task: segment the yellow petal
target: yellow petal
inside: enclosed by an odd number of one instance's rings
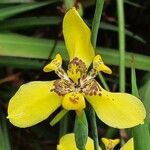
[[[104,63],[100,55],[96,55],[93,60],[93,68],[96,69],[99,73],[99,71],[103,71],[103,72],[108,74],[112,74],[112,72],[110,68],[104,64]]]
[[[82,19],[79,15],[75,8],[73,6],[65,15],[63,21],[63,32],[66,45],[70,58],[70,62],[73,58],[77,57],[83,61],[86,65],[88,67],[91,63],[94,57],[94,50],[91,44],[90,40],[91,36],[91,32],[87,25],[86,25]]]
[[[120,139],[113,139],[115,140],[112,139],[102,138],[102,142],[104,143],[106,150],[113,150],[118,143],[119,145]]]
[[[63,107],[67,110],[79,110],[79,111],[84,109],[86,106],[85,102],[84,97],[82,94],[78,93],[71,92],[67,94],[66,94],[63,99],[62,104]]]
[[[108,92],[104,90],[101,87],[101,95],[90,96],[86,96],[87,99],[91,105],[92,105],[96,112],[98,117],[105,123],[110,126],[116,128],[129,128],[143,123],[146,115],[145,109],[142,102],[139,99],[132,95],[125,93],[116,93]]]
[[[52,113],[61,105],[61,101],[62,97],[59,96],[55,93],[50,91],[53,87],[53,81],[33,81],[35,82],[30,82],[21,86],[14,96],[11,99],[8,106],[8,118],[12,124],[18,127],[22,127],[22,128],[31,126],[36,124],[48,118],[48,116]]]
[[[57,54],[53,60],[43,68],[43,71],[46,72],[56,71],[60,66],[61,68],[62,62],[62,58],[60,54]]]
[[[75,136],[74,133],[69,133],[71,134],[67,134],[62,137],[59,142],[59,145],[57,145],[57,150],[78,150],[76,146],[75,140]],[[88,138],[86,146],[86,150],[94,150],[94,146],[93,141],[92,139],[88,137]],[[98,149],[100,150],[100,148]]]
[[[78,83],[78,79],[79,80],[81,76],[81,72],[79,71],[77,66],[74,64],[72,64],[71,67],[71,69],[67,70],[68,78],[69,76],[70,80],[71,78],[74,83]]]
[[[134,150],[134,141],[132,137],[129,141],[128,139],[128,142],[123,145],[120,150]],[[142,139],[141,138],[141,140],[142,140]]]

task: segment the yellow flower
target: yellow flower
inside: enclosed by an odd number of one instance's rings
[[[102,142],[104,143],[105,147],[106,150],[113,150],[118,143],[119,145],[120,139],[113,139],[115,140],[112,139],[102,138]]]
[[[102,142],[104,143],[105,147],[106,150],[113,150],[118,143],[119,145],[120,139],[116,139],[112,140],[114,139],[102,138]],[[120,149],[121,150],[134,150],[134,145],[133,141],[134,143],[133,138],[132,138],[128,140],[128,142],[123,145]]]
[[[91,31],[79,15],[75,8],[71,8],[65,15],[63,21],[63,31],[65,42],[68,52],[70,59],[67,72],[62,69],[62,58],[58,53],[55,57],[49,64],[45,66],[43,70],[46,72],[54,71],[61,78],[54,81],[36,81],[30,82],[21,86],[17,92],[11,99],[8,106],[8,118],[13,125],[24,128],[31,126],[36,124],[48,118],[58,107],[62,106],[66,110],[74,110],[77,112],[82,111],[86,106],[85,98],[91,105],[95,111],[99,119],[108,125],[117,128],[129,128],[143,123],[146,114],[145,109],[141,101],[136,97],[126,93],[115,93],[109,92],[103,89],[95,79],[94,79],[99,71],[102,71],[106,73],[111,74],[111,70],[104,63],[100,55],[95,55],[94,50],[92,46],[90,41],[91,35]],[[92,62],[93,63],[93,67],[89,72],[88,69]]]
[[[57,146],[57,150],[78,150],[76,146],[75,140],[75,136],[74,133],[69,133],[71,134],[67,134],[62,137],[61,138],[58,145]],[[87,142],[85,148],[85,150],[94,150],[94,143],[92,139],[88,137]],[[102,150],[100,148],[99,146],[99,150]]]

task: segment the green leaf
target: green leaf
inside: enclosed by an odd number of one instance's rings
[[[74,129],[75,135],[75,139],[77,148],[80,150],[85,150],[85,146],[87,142],[88,134],[88,125],[85,113],[83,110],[81,113],[80,111],[77,115],[76,113],[75,125]]]
[[[44,6],[57,2],[59,0],[53,0],[49,1],[43,2],[38,2],[26,4],[22,4],[10,6],[3,8],[0,9],[0,18],[1,20],[15,15],[23,12],[31,10]]]
[[[51,126],[53,126],[57,123],[65,116],[68,111],[64,109],[60,111],[53,119],[50,123]]]
[[[2,4],[13,3],[28,3],[36,1],[34,0],[0,0],[1,5]]]
[[[50,17],[45,16],[41,17],[32,17],[18,18],[6,20],[0,22],[0,30],[18,30],[23,29],[23,30],[31,28],[32,30],[32,27],[46,26],[53,25],[58,25],[60,23],[61,19],[62,18],[56,17]]]
[[[146,118],[146,122],[149,123],[150,123],[150,99],[149,101],[150,97],[150,75],[149,73],[144,84],[139,90],[139,92],[141,99],[142,99],[146,109],[147,114]]]
[[[68,60],[68,56],[64,42],[58,41],[57,41],[55,49],[54,48],[55,44],[55,40],[42,39],[29,37],[21,35],[9,33],[0,33],[0,57],[1,55],[0,61],[0,65],[3,66],[9,66],[20,67],[20,63],[29,65],[27,68],[30,68],[30,62],[31,64],[31,68],[33,68],[38,69],[38,67],[42,66],[43,64],[44,63],[36,60],[35,62],[38,64],[32,64],[32,61],[28,59],[29,60],[25,60],[25,63],[17,60],[16,56],[20,58],[49,59],[49,54],[51,54],[50,58],[52,59],[58,52],[62,55],[64,60],[66,61]],[[135,64],[135,68],[141,70],[150,71],[150,57],[138,54],[126,52],[125,59],[125,63],[126,67],[130,67],[131,57],[131,55],[134,55],[136,60]],[[106,64],[115,65],[119,66],[119,54],[118,50],[114,49],[99,47],[96,48],[97,53],[101,54]],[[8,60],[1,56],[9,57]],[[10,58],[10,57],[14,57],[16,58]],[[11,62],[9,61],[12,60]]]
[[[139,8],[144,8],[144,7],[134,2],[132,2],[129,0],[124,0],[124,2],[132,6]]]
[[[134,145],[135,150],[150,150],[150,143],[149,145],[150,141],[150,137],[149,128],[147,123],[143,124],[145,125],[141,125],[133,128]]]
[[[118,32],[118,26],[113,25],[109,23],[103,22],[101,22],[100,27],[101,28],[105,30],[111,31]],[[139,36],[127,29],[125,29],[125,34],[130,37],[137,40],[138,41],[142,43],[146,43],[146,42],[143,38]]]
[[[6,116],[2,113],[0,111],[0,150],[10,150],[11,148],[9,139],[8,130],[7,128],[9,127],[7,127]]]
[[[32,29],[32,27],[40,27],[44,26],[57,25],[61,22],[61,18],[57,16],[53,16],[49,17],[47,16],[44,16],[40,17],[31,17],[19,18],[4,20],[0,22],[0,30],[19,30]],[[100,29],[105,30],[111,31],[118,32],[118,27],[109,23],[103,22],[101,22],[100,27]],[[126,29],[125,30],[125,34],[130,37],[142,43],[146,43],[146,41],[141,37],[130,31]]]
[[[150,138],[149,127],[148,129],[149,124],[146,122],[142,125],[137,126],[132,129],[133,133],[134,141],[134,149],[137,150],[150,150]],[[138,97],[139,97],[139,96],[136,79],[136,75],[134,66],[134,62],[135,62],[133,58],[132,67],[131,74],[132,90],[132,94]]]

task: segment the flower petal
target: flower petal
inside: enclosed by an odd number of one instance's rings
[[[113,93],[106,91],[105,90],[101,88],[101,95],[90,96],[86,96],[87,99],[90,104],[92,105],[96,112],[98,117],[105,123],[110,126],[117,128],[129,128],[143,123],[146,115],[145,109],[142,102],[139,99],[132,95],[125,93]]]
[[[74,133],[69,133],[71,134],[67,134],[62,137],[59,142],[59,145],[57,145],[57,150],[79,150],[76,148],[75,137]],[[86,146],[86,150],[94,150],[94,146],[93,141],[92,139],[88,137],[87,143]]]
[[[71,93],[67,93],[63,98],[62,102],[62,106],[67,110],[76,110],[80,111],[84,109],[86,106],[83,94],[79,93],[69,92]]]
[[[128,140],[127,143],[126,143],[122,146],[120,150],[134,150],[134,139],[132,138]]]
[[[108,150],[113,150],[114,149],[116,145],[120,143],[120,139],[110,139],[102,137],[104,138],[101,139],[105,146],[105,149]]]
[[[60,54],[57,54],[53,60],[45,66],[44,65],[43,71],[46,72],[56,71],[57,69],[61,67],[62,63],[62,58]]]
[[[21,86],[17,92],[11,99],[8,106],[8,118],[12,124],[18,127],[22,127],[22,128],[31,126],[36,124],[48,118],[48,116],[52,113],[61,105],[61,101],[62,97],[59,96],[55,93],[50,91],[53,87],[53,81],[33,81],[35,82],[30,82]]]
[[[77,57],[84,61],[87,67],[90,65],[94,57],[94,50],[91,44],[90,40],[91,36],[91,32],[87,25],[86,25],[82,19],[79,15],[75,8],[73,6],[65,15],[63,21],[63,32],[66,45],[70,58],[70,62],[73,58]]]
[[[97,70],[97,72],[102,71],[105,73],[110,74],[112,74],[112,72],[110,68],[104,64],[104,63],[100,55],[96,55],[93,60],[93,68]]]

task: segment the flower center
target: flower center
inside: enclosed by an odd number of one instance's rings
[[[107,73],[111,73],[111,70],[106,66],[104,64],[100,56],[99,55],[95,56],[94,60],[93,61],[93,69],[92,69],[88,72],[87,73],[88,70],[85,64],[82,60],[77,57],[76,57],[69,62],[67,73],[65,71],[62,67],[62,59],[60,55],[58,53],[53,60],[48,64],[45,66],[43,70],[46,72],[55,71],[55,73],[61,78],[54,82],[54,89],[50,90],[58,94],[58,95],[63,96],[62,105],[65,109],[70,110],[81,110],[85,108],[85,104],[84,95],[88,95],[90,96],[97,95],[101,96],[101,88],[97,81],[94,79],[99,71],[103,71]]]
[[[90,95],[90,96],[98,94],[100,95],[100,87],[96,80],[94,79],[97,74],[97,71],[94,69],[90,69],[92,70],[88,73],[87,74],[87,70],[86,66],[82,60],[76,57],[69,63],[67,73],[61,68],[59,68],[55,71],[56,73],[61,79],[56,80],[54,83],[54,87],[53,91],[54,91],[59,95],[64,96],[68,93],[73,92],[78,93],[82,93],[86,95]]]

